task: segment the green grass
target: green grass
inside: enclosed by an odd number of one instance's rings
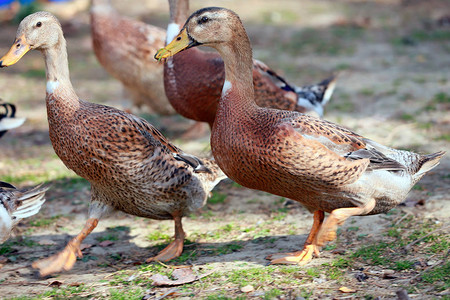
[[[213,204],[215,204],[224,203],[226,198],[227,198],[227,194],[224,194],[213,190],[212,195],[208,200],[208,203]]]
[[[435,267],[429,270],[422,275],[422,280],[425,282],[433,284],[437,287],[438,290],[444,290],[450,288],[450,262],[447,261],[444,265]]]
[[[37,227],[45,227],[55,223],[55,221],[62,217],[61,215],[57,215],[49,218],[43,218],[32,220],[29,222],[30,226]]]

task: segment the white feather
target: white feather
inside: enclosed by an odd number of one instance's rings
[[[170,23],[168,26],[166,36],[166,44],[169,44],[175,37],[180,31],[180,27],[178,24],[174,23]]]
[[[50,94],[54,93],[54,91],[58,88],[59,84],[59,82],[57,81],[53,81],[49,80],[48,82],[47,80],[46,89],[47,93]]]

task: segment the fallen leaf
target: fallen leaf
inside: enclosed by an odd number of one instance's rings
[[[176,269],[172,272],[172,277],[176,279],[171,281],[167,276],[159,274],[153,274],[150,278],[155,286],[171,286],[180,285],[192,282],[209,275],[213,273],[214,271],[200,275],[201,276],[194,275],[192,269],[188,268],[182,268]]]
[[[8,258],[4,256],[0,256],[0,263],[2,263],[3,264],[7,262]]]
[[[349,288],[344,286],[343,286],[339,288],[339,292],[340,291],[344,293],[353,293],[357,291],[354,289]]]
[[[64,283],[61,281],[56,280],[51,282],[46,286],[51,287],[59,287]]]
[[[91,244],[81,244],[80,247],[81,252],[82,250],[91,248],[93,245]]]
[[[114,242],[107,240],[100,242],[98,245],[102,247],[106,247],[110,246],[114,244]]]
[[[240,292],[246,293],[253,292],[255,290],[253,286],[251,285],[247,285],[245,286],[240,289],[242,291]]]

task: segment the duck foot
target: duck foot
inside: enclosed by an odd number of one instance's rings
[[[180,217],[176,212],[173,216],[175,224],[175,240],[172,242],[155,256],[147,259],[146,262],[148,263],[154,261],[167,261],[171,260],[180,256],[183,250],[185,234],[182,228],[181,215]]]
[[[81,242],[85,239],[88,234],[95,228],[98,223],[98,219],[91,218],[87,220],[87,221],[82,231],[74,238],[67,244],[64,250],[50,257],[33,262],[32,267],[39,270],[40,276],[45,276],[63,271],[67,271],[71,269],[76,261],[77,257],[82,257],[82,253],[80,249]]]
[[[270,264],[293,264],[304,265],[311,261],[314,253],[317,256],[319,256],[319,248],[314,245],[306,245],[303,250],[291,253],[280,253],[267,256],[266,259],[271,260]]]
[[[176,258],[180,256],[183,250],[184,241],[176,239],[172,242],[155,256],[147,259],[146,261],[147,263],[155,261],[163,261],[163,262],[171,260]]]

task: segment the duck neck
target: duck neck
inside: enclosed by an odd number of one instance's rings
[[[183,25],[186,21],[188,17],[189,7],[189,0],[169,0],[170,19],[167,31],[166,44],[170,43],[173,39],[179,32]]]
[[[252,49],[248,38],[244,29],[244,34],[238,34],[238,36],[233,42],[221,44],[221,46],[216,48],[223,59],[225,70],[225,83],[222,92],[222,96],[219,107],[223,107],[248,108],[257,107],[254,98],[253,75],[253,70]]]
[[[46,66],[47,88],[47,96],[51,94],[64,94],[64,99],[68,101],[73,100],[79,101],[76,95],[71,83],[69,73],[68,59],[66,46],[66,42],[61,32],[61,36],[58,43],[52,47],[43,49],[41,51],[44,57],[45,62]]]
[[[110,14],[115,12],[115,10],[111,4],[111,1],[109,0],[92,0],[91,3],[91,8],[90,12],[93,14]]]

